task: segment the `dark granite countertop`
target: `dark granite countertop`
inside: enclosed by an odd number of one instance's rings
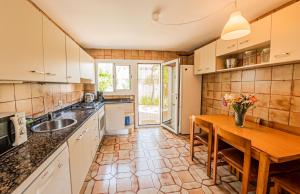
[[[49,133],[29,133],[28,140],[27,142],[21,145],[16,147],[0,157],[0,194],[7,194],[12,192],[28,177],[45,161],[64,143],[65,143],[72,134],[91,116],[100,108],[102,107],[104,103],[97,109],[71,109],[63,111],[62,118],[72,118],[77,120],[77,124],[71,127],[62,130]]]

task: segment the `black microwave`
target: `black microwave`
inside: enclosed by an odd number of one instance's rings
[[[11,120],[10,121],[10,117],[14,116],[14,113],[0,113],[0,155],[1,155],[9,150],[13,148],[13,145],[15,137],[15,133],[14,126]]]

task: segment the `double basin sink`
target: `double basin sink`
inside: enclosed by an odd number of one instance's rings
[[[54,120],[46,121],[32,127],[31,130],[35,132],[41,132],[39,133],[46,132],[51,132],[61,130],[74,125],[77,123],[77,120],[73,119],[58,119]]]

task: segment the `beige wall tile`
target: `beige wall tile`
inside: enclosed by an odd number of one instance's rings
[[[291,80],[293,75],[293,65],[285,65],[283,66],[276,66],[272,67],[272,80]]]
[[[269,114],[268,111],[270,109],[263,107],[257,107],[253,109],[253,116],[256,117],[260,118],[267,121],[268,119]]]
[[[147,60],[152,60],[152,51],[145,51],[144,55],[144,59]]]
[[[32,106],[33,116],[36,117],[40,116],[44,114],[44,104],[43,97],[36,97],[38,98],[33,98],[32,101]]]
[[[31,85],[28,83],[24,84],[14,84],[15,88],[15,99],[18,100],[27,99],[31,98]]]
[[[298,112],[291,112],[290,114],[290,118],[289,125],[293,126],[298,127],[300,126],[300,118],[299,120],[300,116],[300,113]]]
[[[212,100],[213,96],[213,91],[207,91],[206,96],[206,98],[211,98]]]
[[[231,81],[241,81],[242,75],[242,71],[235,71],[231,73]]]
[[[255,93],[268,94],[270,93],[271,87],[271,81],[256,81],[255,84]]]
[[[221,90],[221,83],[214,83],[214,91],[220,92]]]
[[[287,111],[277,110],[273,109],[269,109],[269,120],[272,121],[273,121],[284,124],[288,124],[289,122],[289,112]]]
[[[259,107],[269,107],[270,99],[270,95],[268,94],[255,94],[255,95],[257,99],[256,106]]]
[[[221,82],[222,81],[221,74],[219,73],[217,74],[215,74],[215,82]]]
[[[124,59],[125,57],[125,55],[124,50],[115,49],[117,50],[112,50],[112,58],[115,59]]]
[[[214,95],[213,98],[217,100],[221,100],[222,99],[221,92],[214,92],[213,95]]]
[[[19,112],[25,112],[26,116],[32,116],[32,103],[31,99],[27,99],[23,100],[17,100],[16,103],[16,111]]]
[[[294,67],[294,72],[293,79],[300,79],[300,64],[295,64]]]
[[[14,87],[14,85],[12,84],[0,84],[0,102],[7,102],[15,100]]]
[[[5,112],[3,113],[10,112],[14,112],[16,111],[15,102],[16,101],[12,101],[10,102],[6,102],[0,103],[0,112]]]
[[[266,67],[268,68],[262,68],[256,69],[256,71],[255,80],[262,81],[267,80],[271,80],[271,71],[272,73],[271,69],[272,71],[271,67]]]
[[[300,80],[295,80],[293,81],[292,90],[292,95],[296,96],[300,96]]]
[[[215,90],[214,89],[214,83],[208,83],[207,85],[207,89],[211,91]]]
[[[241,91],[241,82],[231,82],[231,92],[240,93]]]
[[[290,108],[290,96],[276,95],[271,95],[270,106],[270,108],[284,110],[288,111]]]
[[[110,49],[105,49],[104,51],[104,55],[107,56],[111,56],[112,54],[112,50]]]
[[[221,76],[221,81],[223,82],[227,82],[231,80],[231,76],[230,72],[225,72],[227,73],[222,73]]]
[[[291,90],[292,82],[290,81],[272,81],[271,88],[271,94],[285,95],[289,95],[291,94]]]
[[[300,97],[293,97],[295,96],[291,97],[291,111],[294,112],[300,112]],[[299,118],[300,120],[300,117]]]
[[[45,96],[44,95],[44,85],[40,84],[31,84],[31,92],[32,98],[37,97]]]
[[[251,82],[242,82],[242,92],[247,93],[254,93],[255,90],[254,86],[254,82],[250,81]]]
[[[222,91],[225,92],[230,92],[231,90],[231,82],[222,82]]]
[[[255,79],[255,70],[246,70],[242,72],[242,81],[254,81]]]
[[[214,82],[215,78],[215,74],[208,74],[208,79],[207,77],[208,81],[209,82]]]

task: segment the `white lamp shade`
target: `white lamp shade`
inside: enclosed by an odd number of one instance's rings
[[[250,25],[248,21],[242,16],[241,12],[237,11],[231,14],[229,19],[227,23],[226,23],[224,27],[221,35],[221,39],[226,40],[231,40],[240,38],[245,36],[248,35],[251,31]]]

